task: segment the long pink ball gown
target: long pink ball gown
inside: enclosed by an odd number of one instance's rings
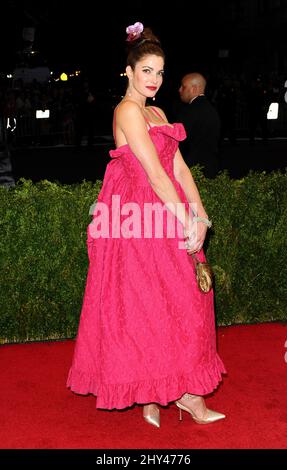
[[[67,386],[79,394],[94,394],[97,398],[96,408],[113,409],[122,409],[135,404],[157,403],[163,405],[180,398],[185,392],[202,395],[212,392],[221,380],[221,374],[225,372],[224,366],[217,353],[214,312],[213,291],[203,294],[197,287],[192,260],[185,249],[179,249],[180,235],[168,239],[165,225],[163,238],[152,237],[128,238],[122,235],[118,238],[92,238],[92,222],[88,228],[88,241],[89,267],[80,321],[72,365],[69,372]],[[137,203],[143,215],[144,203],[162,203],[153,190],[139,161],[127,144],[109,152],[112,159],[107,168],[98,200],[112,207],[112,196],[120,195],[120,206],[128,202]],[[173,183],[182,201],[187,203],[185,194],[173,175],[173,160],[179,142],[187,137],[182,123],[171,125],[154,126],[149,128],[149,134],[156,148],[163,167]],[[202,249],[197,256],[200,260],[206,259]]]

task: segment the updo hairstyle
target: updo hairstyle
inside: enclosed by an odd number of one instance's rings
[[[165,61],[165,55],[161,46],[159,39],[155,36],[150,28],[144,28],[142,32],[138,38],[134,40],[127,43],[127,66],[129,66],[134,70],[135,66],[138,61],[142,60],[144,56],[149,55],[154,55],[162,57]]]

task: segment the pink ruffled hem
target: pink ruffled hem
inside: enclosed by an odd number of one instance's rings
[[[190,376],[175,376],[171,375],[157,380],[118,384],[99,384],[95,378],[91,377],[84,373],[71,368],[68,376],[67,385],[73,392],[83,395],[94,394],[97,398],[97,403],[95,407],[105,409],[123,409],[131,406],[135,404],[157,403],[163,406],[178,399],[186,392],[199,395],[207,395],[214,391],[222,380],[222,374],[226,373],[225,369],[219,357],[217,364],[212,367],[208,370],[206,369]]]

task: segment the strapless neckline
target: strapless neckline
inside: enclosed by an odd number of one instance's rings
[[[172,123],[174,124],[170,124],[154,125],[149,127],[148,132],[152,131],[154,129],[170,129],[171,131],[175,130],[177,126],[182,127],[184,131],[184,127],[182,123]],[[129,147],[129,144],[124,144],[120,146],[115,148],[115,150],[121,150],[122,148]]]

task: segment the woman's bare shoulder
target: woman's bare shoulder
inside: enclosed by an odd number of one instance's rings
[[[144,118],[141,107],[135,102],[131,100],[124,100],[120,102],[115,111],[116,115],[116,120],[117,124],[121,127],[126,127],[126,125],[143,124]]]
[[[134,101],[130,100],[123,100],[117,105],[116,110],[118,115],[119,112],[120,114],[125,113],[133,114],[137,114],[142,111],[141,110],[140,106]]]

